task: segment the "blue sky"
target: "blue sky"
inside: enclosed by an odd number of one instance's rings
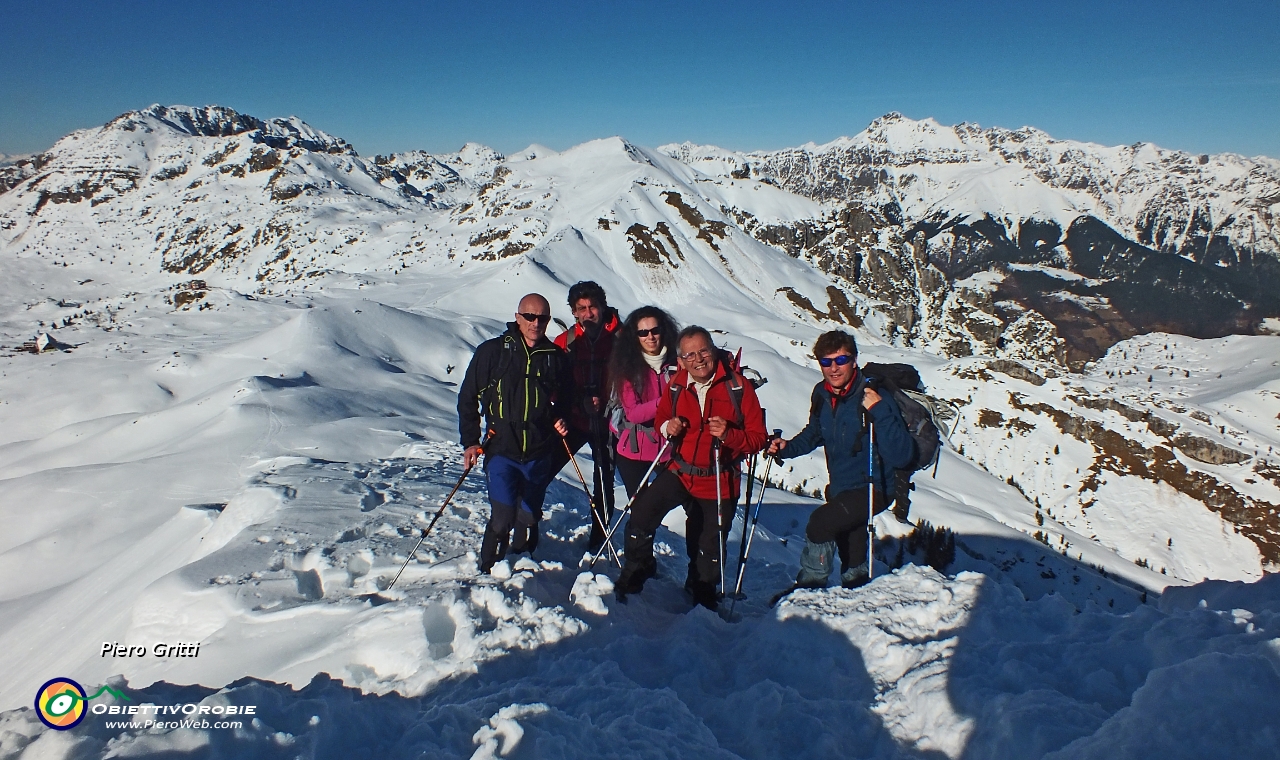
[[[255,2],[73,2],[10,0],[0,9],[0,154],[38,152],[69,132],[151,104],[220,104],[261,117],[296,115],[318,128],[351,141],[362,155],[412,149],[449,152],[472,140],[509,153],[536,142],[558,149],[615,133],[649,146],[686,140],[737,149],[771,149],[855,134],[883,112],[1014,128],[1031,124],[1057,137],[1116,144],[1144,141],[1195,152],[1229,151],[1280,157],[1280,2],[848,2],[443,3]]]

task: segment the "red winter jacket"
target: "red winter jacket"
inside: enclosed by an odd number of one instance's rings
[[[615,335],[621,329],[622,324],[615,309],[609,308],[605,314],[603,327],[594,341],[589,338],[585,330],[578,324],[556,337],[554,343],[567,352],[574,377],[575,398],[571,400],[568,423],[576,430],[588,433],[592,428],[592,420],[587,408],[589,398],[593,396],[601,399],[598,421],[603,421],[603,407],[609,396],[607,369]]]
[[[713,475],[712,436],[706,428],[706,420],[717,415],[728,421],[721,449],[721,496],[725,499],[737,499],[738,478],[730,476],[735,460],[762,450],[767,440],[763,413],[754,389],[745,379],[738,378],[742,386],[741,408],[742,420],[737,419],[729,390],[730,379],[722,362],[717,367],[707,394],[705,411],[699,408],[698,399],[687,372],[682,369],[664,390],[656,412],[655,427],[660,430],[665,423],[674,417],[683,417],[690,425],[675,443],[678,458],[690,467],[705,471],[709,474],[695,474],[683,471],[674,460],[668,467],[677,473],[691,495],[698,498],[714,499],[716,495],[715,479]],[[673,411],[672,405],[673,389],[677,400]]]

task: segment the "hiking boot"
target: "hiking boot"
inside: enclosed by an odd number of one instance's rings
[[[847,570],[841,574],[840,580],[842,588],[851,589],[860,587],[867,584],[870,580],[866,564],[864,563]]]
[[[646,581],[656,575],[656,561],[651,559],[647,561],[634,561],[628,560],[614,585],[615,591],[620,597],[641,592]]]
[[[588,540],[588,552],[594,555],[600,550],[604,543],[605,537],[605,533],[598,528],[593,519]]]
[[[507,552],[507,545],[510,537],[506,533],[498,534],[487,527],[483,537],[478,567],[479,571],[485,574],[489,573],[494,564],[504,558]]]
[[[691,583],[691,592],[695,603],[713,611],[717,609],[719,601],[715,583],[696,580]]]
[[[607,532],[607,528],[611,523],[612,513],[612,509],[609,510],[607,515],[592,508],[592,515],[590,523],[590,530],[588,542],[588,549],[593,555],[603,546]]]
[[[692,597],[694,594],[694,584],[697,582],[698,574],[695,560],[690,560],[686,577],[684,584],[684,590]]]
[[[806,543],[801,553],[800,562],[800,571],[797,576],[795,587],[802,588],[825,588],[831,572],[833,559],[836,553],[836,542],[826,542],[818,544],[806,539]]]
[[[539,528],[536,524],[528,527],[518,525],[514,531],[514,537],[511,544],[510,553],[514,555],[527,552],[531,556],[533,552],[536,548],[540,538],[540,532]]]
[[[900,498],[894,502],[891,512],[900,523],[908,524],[909,510],[910,505],[908,501],[902,498]]]

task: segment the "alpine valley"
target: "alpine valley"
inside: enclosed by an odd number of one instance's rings
[[[0,162],[0,665],[0,758],[195,753],[216,757],[380,754],[429,757],[645,755],[720,757],[826,756],[856,746],[872,757],[1142,757],[1268,756],[1280,721],[1280,600],[1280,309],[1280,160],[1056,140],[1037,130],[948,126],[891,113],[832,143],[750,154],[685,143],[646,149],[614,136],[559,152],[536,145],[509,157],[472,143],[455,153],[360,157],[351,145],[293,118],[264,120],[221,107],[153,106],[67,136],[44,153]],[[409,565],[393,603],[370,607],[360,596],[383,589],[461,471],[456,390],[475,345],[499,333],[523,293],[543,292],[563,326],[569,284],[597,280],[620,312],[656,303],[685,324],[701,324],[769,380],[759,391],[770,425],[791,436],[803,426],[818,373],[808,352],[819,332],[842,327],[857,334],[861,360],[913,363],[948,414],[949,439],[937,468],[916,473],[910,525],[881,514],[878,578],[863,589],[797,592],[772,611],[762,602],[794,576],[805,519],[826,482],[820,454],[773,467],[737,623],[689,608],[682,598],[683,522],[675,512],[660,535],[661,573],[631,605],[615,604],[608,571],[579,569],[588,506],[572,470],[553,485],[540,553],[476,578],[474,554],[488,508],[478,472]],[[29,708],[32,690],[56,675],[115,685],[141,703],[263,704],[262,718],[240,733],[107,727],[100,719],[68,733],[44,729]],[[101,643],[202,642],[197,659],[104,658]],[[1236,743],[1206,744],[1228,726]]]

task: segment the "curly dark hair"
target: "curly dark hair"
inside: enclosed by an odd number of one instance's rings
[[[593,281],[581,281],[570,287],[568,294],[568,304],[571,308],[575,306],[579,300],[588,299],[593,302],[595,306],[603,311],[608,307],[605,291],[600,285]]]
[[[643,306],[629,313],[614,339],[612,352],[609,360],[608,375],[613,386],[611,392],[618,395],[622,382],[629,382],[638,399],[644,400],[641,394],[645,393],[647,374],[651,369],[645,361],[636,332],[640,321],[649,318],[656,319],[663,338],[664,362],[674,365],[676,361],[678,326],[671,316],[657,306]]]
[[[822,334],[815,342],[813,348],[813,354],[815,358],[821,358],[836,353],[842,348],[847,350],[850,355],[856,358],[858,352],[855,339],[851,334],[841,330],[834,330]]]

